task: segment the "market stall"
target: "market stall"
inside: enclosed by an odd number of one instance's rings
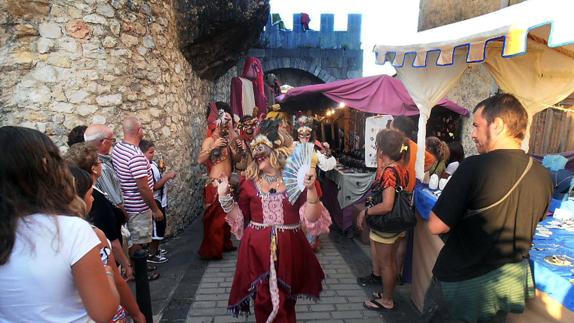
[[[529,125],[535,113],[560,102],[574,91],[574,21],[571,17],[574,2],[563,0],[548,1],[532,0],[511,6],[489,14],[417,33],[411,37],[404,37],[400,43],[376,45],[374,49],[377,63],[382,64],[390,60],[397,69],[398,74],[420,111],[418,138],[418,147],[425,147],[426,125],[432,107],[454,87],[469,64],[484,63],[502,91],[514,94],[526,108],[530,116]],[[441,247],[440,239],[430,235],[423,220],[425,197],[431,199],[433,195],[419,187],[415,193],[419,196],[416,203],[422,218],[415,231],[415,245],[413,265],[417,272],[413,274],[413,301],[419,306],[427,288],[436,256]],[[526,312],[522,315],[512,318],[521,321],[572,321],[572,308],[568,308],[564,297],[555,297],[555,293],[544,291],[541,281],[537,281],[537,298],[529,303]],[[418,179],[423,179],[423,149],[418,149],[416,173]],[[564,280],[561,284],[572,290],[572,284]],[[528,136],[523,142],[523,148],[528,151]],[[535,272],[535,279],[544,279]]]
[[[415,116],[419,114],[419,110],[403,84],[399,79],[386,75],[371,76],[292,88],[286,93],[277,97],[277,102],[298,106],[300,102],[312,100],[317,96],[327,97],[346,109],[343,113],[343,118],[347,121],[337,129],[342,133],[331,137],[343,139],[343,144],[337,143],[334,147],[344,146],[345,157],[340,156],[339,161],[344,165],[339,165],[337,169],[328,172],[322,180],[322,186],[328,192],[335,194],[338,198],[326,194],[325,205],[333,217],[335,224],[343,231],[349,230],[353,224],[358,207],[369,188],[375,176],[374,169],[377,165],[373,162],[374,148],[373,144],[377,130],[373,135],[369,135],[370,141],[364,136],[365,132],[374,131],[373,127],[369,127],[367,120],[378,117],[363,118],[359,120],[352,120],[350,109],[368,113],[372,115],[397,116]],[[470,111],[449,100],[441,99],[436,104],[461,116],[468,117]],[[382,125],[378,128],[384,128],[385,122],[373,122]],[[333,133],[336,126],[332,122],[331,126]]]
[[[334,170],[327,172],[325,178],[321,180],[322,186],[324,190],[324,203],[333,218],[336,225],[345,232],[349,230],[353,225],[355,216],[358,209],[355,205],[364,205],[364,198],[375,178],[375,173],[371,171],[366,171],[362,172],[339,164]]]
[[[398,76],[409,92],[420,112],[418,138],[418,147],[425,147],[426,125],[432,107],[436,105],[457,82],[469,64],[485,63],[488,69],[502,90],[514,94],[525,106],[531,118],[537,112],[561,101],[574,91],[574,20],[570,18],[574,3],[564,0],[544,1],[540,0],[531,0],[511,6],[489,14],[417,33],[409,37],[404,37],[400,43],[375,45],[376,64],[383,64],[389,60],[397,69]],[[417,158],[417,178],[422,179],[424,174],[422,160],[423,149],[420,149]],[[528,137],[523,143],[528,146]]]
[[[533,242],[533,247],[530,253],[530,261],[534,277],[536,292],[536,297],[528,302],[526,310],[523,314],[511,314],[507,321],[511,322],[574,322],[574,288],[572,279],[574,266],[574,221],[569,225],[556,220],[550,216],[539,223]],[[430,234],[426,223],[441,191],[429,189],[426,185],[419,184],[415,189],[415,202],[417,212],[419,216],[419,222],[415,229],[415,236],[413,258],[413,274],[411,290],[411,299],[419,311],[423,310],[424,295],[431,281],[434,263],[443,245],[442,240],[437,236]]]

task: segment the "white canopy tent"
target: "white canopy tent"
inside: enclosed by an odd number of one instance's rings
[[[419,147],[425,148],[426,124],[430,115],[430,110],[458,81],[469,64],[485,63],[487,68],[503,91],[514,94],[523,104],[529,113],[529,126],[534,114],[561,101],[574,91],[574,0],[529,0],[482,16],[424,31],[405,38],[399,43],[376,45],[374,49],[377,65],[389,61],[397,68],[398,76],[403,82],[420,110],[419,128],[417,141]],[[424,175],[424,149],[419,149],[417,154],[416,173],[420,180]],[[528,150],[528,134],[523,143],[523,149]]]

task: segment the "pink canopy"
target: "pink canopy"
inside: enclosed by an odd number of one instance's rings
[[[320,93],[332,100],[336,102],[342,102],[347,106],[365,112],[398,116],[396,115],[403,115],[410,116],[419,114],[419,110],[401,81],[390,76],[382,75],[343,80],[322,84],[318,84],[292,88],[286,93],[276,98],[279,103],[286,102],[293,98]],[[469,116],[469,111],[448,99],[443,99],[437,104],[464,116]]]

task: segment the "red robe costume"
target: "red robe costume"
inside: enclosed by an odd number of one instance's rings
[[[321,217],[316,221],[311,223],[303,216],[306,208],[306,192],[302,193],[294,205],[289,203],[286,193],[262,193],[253,181],[243,179],[240,186],[238,207],[226,216],[234,234],[241,239],[235,275],[230,294],[228,309],[236,316],[241,312],[249,313],[249,300],[253,297],[256,318],[257,322],[296,322],[295,311],[295,304],[298,297],[318,298],[322,289],[322,281],[325,277],[321,267],[306,238],[301,226],[305,226],[308,232],[320,233],[328,232],[331,221],[328,211],[322,206]],[[244,219],[250,219],[249,225],[244,228]]]
[[[202,242],[198,252],[202,259],[206,259],[215,260],[222,259],[223,252],[235,250],[232,243],[230,227],[226,222],[225,218],[226,214],[221,207],[218,200],[217,187],[210,182],[204,188],[204,213],[203,222],[204,228],[203,233],[204,233]],[[207,164],[208,170],[211,170],[212,163],[208,160]]]

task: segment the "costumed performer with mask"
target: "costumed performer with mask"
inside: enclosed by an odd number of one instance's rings
[[[322,269],[307,241],[301,227],[306,227],[308,231],[317,234],[328,232],[331,221],[330,216],[318,197],[315,184],[316,176],[313,167],[305,177],[305,189],[293,205],[289,201],[282,175],[282,171],[291,152],[292,140],[289,134],[279,129],[279,121],[264,120],[260,127],[260,133],[251,144],[253,159],[240,183],[239,190],[235,198],[230,192],[227,177],[221,176],[218,187],[219,201],[227,214],[226,218],[237,238],[241,240],[236,270],[230,294],[228,309],[236,316],[242,313],[249,313],[250,298],[254,299],[256,322],[296,322],[295,305],[297,297],[304,296],[317,299],[322,291],[322,281],[325,277]],[[248,225],[244,227],[244,221],[249,221]]]
[[[328,171],[334,169],[336,165],[336,159],[331,154],[328,142],[321,143],[315,139],[314,143],[315,151],[318,158],[318,167],[323,171]],[[312,139],[312,119],[305,116],[298,117],[298,123],[299,127],[297,127],[298,143],[309,143]],[[320,243],[319,236],[311,233],[307,231],[306,236],[308,241],[314,251],[318,251],[320,247]],[[321,199],[322,197],[322,190],[319,184],[318,186],[318,194]],[[296,141],[294,147],[297,143],[297,142]]]
[[[232,152],[234,164],[234,172],[241,173],[241,174],[246,170],[247,166],[251,160],[251,154],[249,146],[254,137],[254,133],[258,123],[258,119],[252,116],[246,115],[241,118],[238,124],[237,128],[240,133],[236,139],[230,143],[230,148]]]
[[[334,169],[337,163],[335,158],[331,154],[330,145],[326,142],[322,143],[315,139],[314,143],[319,162],[318,163],[318,167],[323,171],[328,171]],[[306,143],[311,142],[312,132],[312,119],[306,116],[301,116],[298,120],[299,126],[297,130],[298,136],[298,141],[301,143]]]
[[[204,213],[203,222],[204,226],[203,239],[198,252],[201,258],[207,260],[218,260],[223,258],[223,252],[236,250],[231,241],[231,234],[229,225],[225,222],[225,213],[221,207],[217,199],[217,183],[216,179],[223,175],[230,176],[232,172],[232,154],[229,147],[229,142],[235,140],[236,135],[233,128],[231,115],[222,109],[217,109],[213,102],[210,106],[210,113],[208,119],[209,124],[208,133],[202,145],[202,149],[198,157],[198,163],[203,164],[207,167],[209,178],[204,188]]]

